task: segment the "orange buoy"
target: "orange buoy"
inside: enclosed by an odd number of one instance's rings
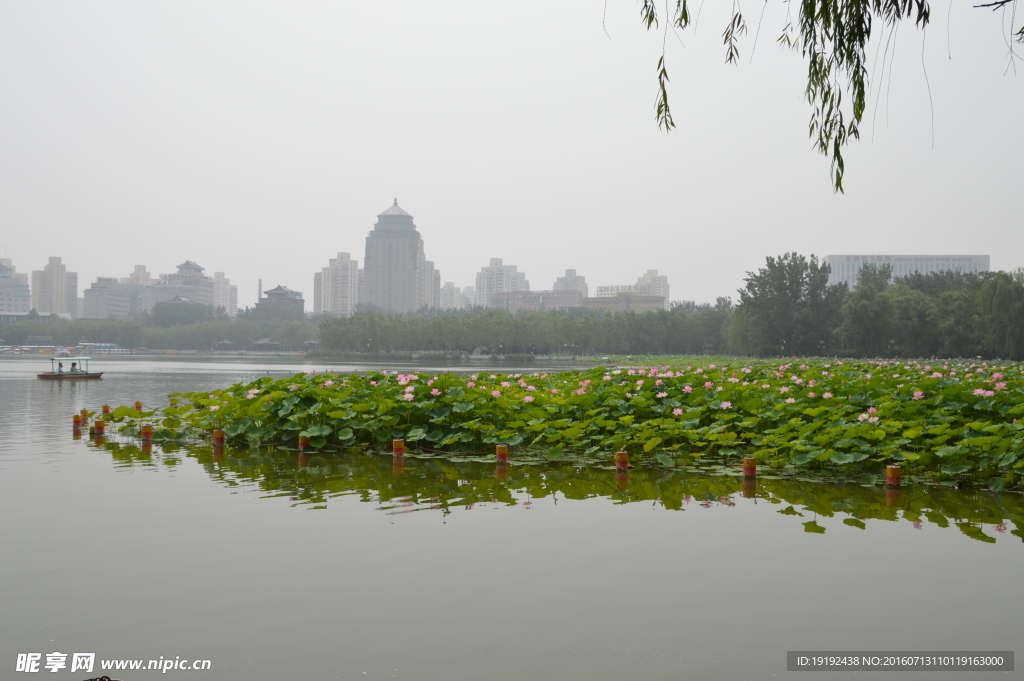
[[[305,449],[309,447],[309,440],[308,436],[299,436],[298,441],[298,446],[300,451]]]
[[[82,418],[80,414],[73,414],[73,428],[79,428],[83,425],[82,422]]]
[[[392,444],[392,452],[394,456],[404,456],[406,452],[405,447],[405,443],[404,439],[393,439]]]
[[[897,465],[891,465],[886,467],[886,485],[889,487],[893,487],[897,488],[901,486],[901,467]]]
[[[744,478],[752,478],[756,477],[756,465],[757,463],[756,458],[750,457],[743,457],[743,474]]]
[[[621,469],[625,469],[629,467],[628,452],[624,451],[617,451],[615,454],[615,464],[616,468]]]
[[[103,405],[102,408],[102,414],[107,415],[111,413],[111,407],[108,405]]]
[[[143,404],[141,401],[137,401],[136,403],[135,401],[134,407],[137,411],[142,412],[143,410]]]
[[[215,430],[212,432],[214,445],[224,445],[225,437],[224,431],[220,430]]]
[[[500,463],[508,463],[508,445],[502,444],[497,444],[496,447],[496,460]]]
[[[105,421],[101,420],[96,420],[94,423],[94,431],[97,436],[102,436],[105,431]]]
[[[141,436],[144,441],[148,440],[152,440],[153,434],[153,426],[148,424],[142,426],[141,431]]]

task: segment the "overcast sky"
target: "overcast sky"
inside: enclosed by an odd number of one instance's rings
[[[282,284],[312,297],[313,275],[341,250],[363,262],[366,234],[394,197],[412,214],[443,280],[468,286],[491,257],[519,266],[535,289],[546,289],[569,267],[586,276],[589,285],[631,283],[648,268],[668,275],[673,299],[704,301],[732,294],[768,255],[854,253],[989,254],[994,270],[1024,266],[1021,157],[1024,150],[1024,62],[1009,70],[1003,16],[961,1],[935,6],[926,39],[908,23],[896,35],[891,81],[879,57],[861,141],[847,151],[846,195],[832,193],[828,161],[813,151],[806,132],[810,109],[802,97],[806,65],[774,42],[784,22],[784,3],[770,3],[751,59],[760,4],[745,3],[750,30],[741,47],[741,66],[725,66],[721,36],[730,3],[707,3],[695,30],[666,36],[673,111],[678,128],[668,136],[654,123],[655,68],[664,38],[641,28],[636,0],[522,1],[518,3],[377,1],[371,2],[6,2],[0,8],[0,252],[22,272],[40,269],[53,254],[79,275],[80,294],[98,276],[125,276],[140,263],[156,276],[189,258],[239,284],[239,306],[254,304],[260,277],[265,289]]]

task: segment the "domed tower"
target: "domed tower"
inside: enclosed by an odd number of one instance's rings
[[[427,282],[428,268],[422,239],[416,228],[412,216],[400,207],[395,199],[394,204],[378,216],[374,229],[367,235],[364,265],[365,297],[359,303],[366,303],[385,311],[407,313],[414,312],[424,305],[433,305],[433,295],[428,295]]]

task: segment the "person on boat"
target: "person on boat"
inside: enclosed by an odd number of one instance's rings
[[[62,373],[63,371],[63,364],[62,362],[58,362],[58,373]]]
[[[71,365],[70,371],[73,373],[77,372],[78,370],[76,366],[76,363],[73,362]]]

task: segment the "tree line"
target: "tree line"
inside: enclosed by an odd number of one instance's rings
[[[974,357],[1024,359],[1024,271],[972,273],[949,271],[911,274],[894,278],[891,264],[867,264],[861,267],[856,288],[850,292],[845,284],[828,285],[829,267],[815,258],[792,253],[768,259],[765,267],[747,275],[745,288],[740,290],[740,301],[724,330],[725,341],[733,353],[758,356],[831,354],[865,357]]]

